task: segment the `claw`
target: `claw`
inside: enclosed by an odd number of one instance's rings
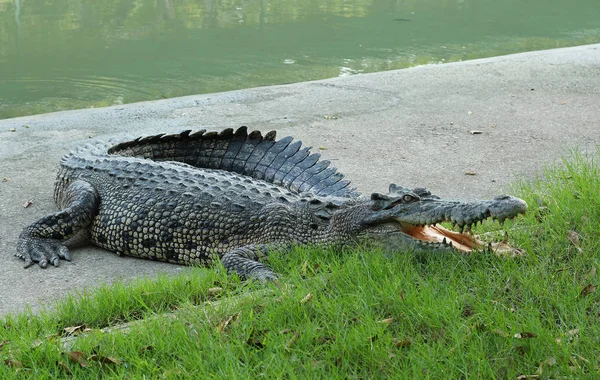
[[[264,270],[255,271],[251,272],[249,276],[251,278],[253,278],[261,282],[266,283],[268,282],[277,280],[278,276],[273,272],[272,271],[267,269],[262,269]]]
[[[24,268],[28,268],[37,262],[41,268],[46,268],[50,264],[56,267],[58,267],[60,263],[60,259],[64,259],[70,261],[70,256],[68,250],[60,241],[52,239],[32,237],[28,236],[22,236],[18,244],[16,256],[24,260]]]
[[[68,249],[65,247],[63,247],[59,253],[59,257],[67,261],[71,261],[71,260]]]

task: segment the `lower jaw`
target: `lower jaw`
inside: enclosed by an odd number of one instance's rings
[[[421,226],[413,226],[403,228],[403,232],[418,241],[431,244],[441,244],[459,251],[467,253],[484,248],[485,247],[484,243],[480,241],[474,236],[468,233],[460,233],[452,231],[436,224],[437,225]]]
[[[475,251],[487,250],[499,256],[514,257],[524,255],[524,250],[510,246],[507,241],[507,237],[501,242],[484,243],[469,233],[458,233],[438,225],[430,225],[432,226],[414,227],[405,228],[403,232],[420,242],[424,246],[434,246],[437,248],[450,248],[463,253],[471,253]]]

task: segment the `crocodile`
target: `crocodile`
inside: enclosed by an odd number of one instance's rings
[[[466,253],[488,249],[500,254],[514,254],[520,251],[504,242],[485,244],[469,232],[474,224],[490,219],[504,222],[526,212],[527,204],[518,198],[505,194],[489,200],[473,201],[444,200],[423,188],[407,188],[391,183],[387,193],[373,193],[369,196],[362,196],[341,173],[300,141],[287,137],[277,140],[275,130],[265,134],[242,127],[234,131],[231,127],[220,132],[192,131],[143,137],[118,143],[87,144],[62,157],[55,185],[54,199],[59,209],[24,228],[19,238],[15,255],[25,261],[25,269],[36,262],[44,269],[49,263],[58,267],[61,259],[70,261],[69,251],[63,242],[84,230],[92,244],[123,255],[187,265],[206,265],[219,260],[227,270],[248,279],[273,280],[278,276],[263,262],[270,250],[284,250],[296,245],[307,245],[343,247],[364,241],[395,248],[422,248]]]

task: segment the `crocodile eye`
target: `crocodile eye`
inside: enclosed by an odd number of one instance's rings
[[[416,199],[412,196],[407,194],[405,195],[404,195],[402,199],[403,199],[404,202],[411,202],[415,200]]]

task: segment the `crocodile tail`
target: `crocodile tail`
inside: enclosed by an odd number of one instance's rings
[[[359,195],[350,185],[350,181],[343,179],[343,175],[330,165],[329,161],[320,159],[320,153],[311,153],[310,147],[302,147],[302,142],[289,136],[276,141],[276,132],[272,131],[263,135],[259,130],[248,133],[247,127],[243,126],[234,131],[231,127],[220,132],[208,132],[201,130],[193,133],[189,130],[176,134],[162,134],[138,138],[134,140],[120,143],[109,148],[108,153],[112,154],[149,159],[156,161],[177,161],[199,168],[219,169],[234,172],[282,186],[294,192],[311,192],[317,195],[327,195],[347,197],[354,197]]]

